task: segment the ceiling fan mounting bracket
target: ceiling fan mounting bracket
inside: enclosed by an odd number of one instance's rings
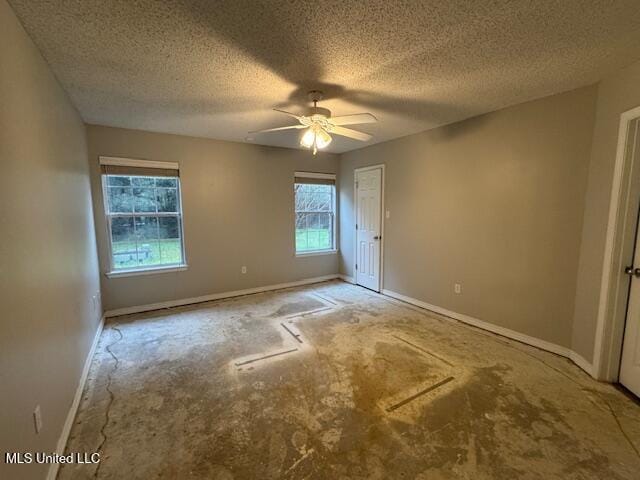
[[[324,98],[324,95],[322,91],[316,90],[310,90],[307,95],[309,100],[315,103],[319,102],[320,101]]]

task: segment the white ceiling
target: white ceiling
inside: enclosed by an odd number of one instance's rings
[[[248,0],[196,1],[112,0],[8,0],[88,123],[246,142],[247,131],[290,124],[288,117],[270,110],[273,106],[299,112],[305,108],[307,90],[323,89],[328,99],[320,104],[338,115],[369,111],[378,117],[380,123],[353,127],[374,135],[368,144],[340,138],[332,143],[329,151],[342,152],[442,125],[514,104],[596,82],[606,74],[640,59],[640,2],[636,0],[540,0],[536,1],[440,0],[304,1]],[[299,131],[254,135],[255,144],[297,147]]]

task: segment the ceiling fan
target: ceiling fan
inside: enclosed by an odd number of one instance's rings
[[[273,109],[290,116],[298,120],[299,124],[254,131],[248,133],[253,134],[293,129],[306,129],[300,140],[300,145],[306,148],[312,149],[314,156],[318,149],[323,149],[331,143],[332,139],[331,134],[338,135],[361,141],[367,141],[371,139],[371,135],[348,128],[344,128],[343,125],[350,125],[377,122],[377,118],[370,113],[364,113],[331,117],[331,111],[325,108],[317,107],[317,102],[323,98],[323,93],[317,90],[313,90],[308,93],[308,98],[313,102],[314,106],[310,108],[308,114],[300,116],[283,110]]]

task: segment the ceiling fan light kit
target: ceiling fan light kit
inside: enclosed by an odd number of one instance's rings
[[[316,154],[318,149],[323,149],[331,143],[332,139],[330,135],[321,127],[317,124],[313,124],[305,131],[301,138],[300,143],[301,146],[312,149],[314,155]]]
[[[361,141],[367,141],[371,139],[371,135],[341,126],[364,123],[377,123],[376,117],[369,113],[364,113],[331,117],[331,111],[325,108],[317,107],[317,102],[323,98],[322,92],[315,90],[308,93],[309,99],[315,104],[309,110],[308,115],[300,116],[286,111],[275,109],[274,110],[292,117],[298,120],[299,124],[278,127],[255,131],[248,133],[253,134],[293,129],[306,129],[301,136],[300,141],[301,146],[312,150],[314,156],[319,149],[324,149],[331,143],[332,139],[330,133]]]

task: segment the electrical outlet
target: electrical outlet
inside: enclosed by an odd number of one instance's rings
[[[242,266],[241,268],[241,272],[242,274],[246,274],[247,272],[247,268],[246,266]]]
[[[459,283],[455,283],[454,286],[454,290],[455,294],[461,294],[462,288],[461,284]]]
[[[389,219],[390,217],[390,211],[388,210],[387,209],[385,215],[386,219]]]
[[[33,413],[34,421],[35,433],[39,434],[42,428],[42,423],[41,410],[39,405],[37,405]]]

